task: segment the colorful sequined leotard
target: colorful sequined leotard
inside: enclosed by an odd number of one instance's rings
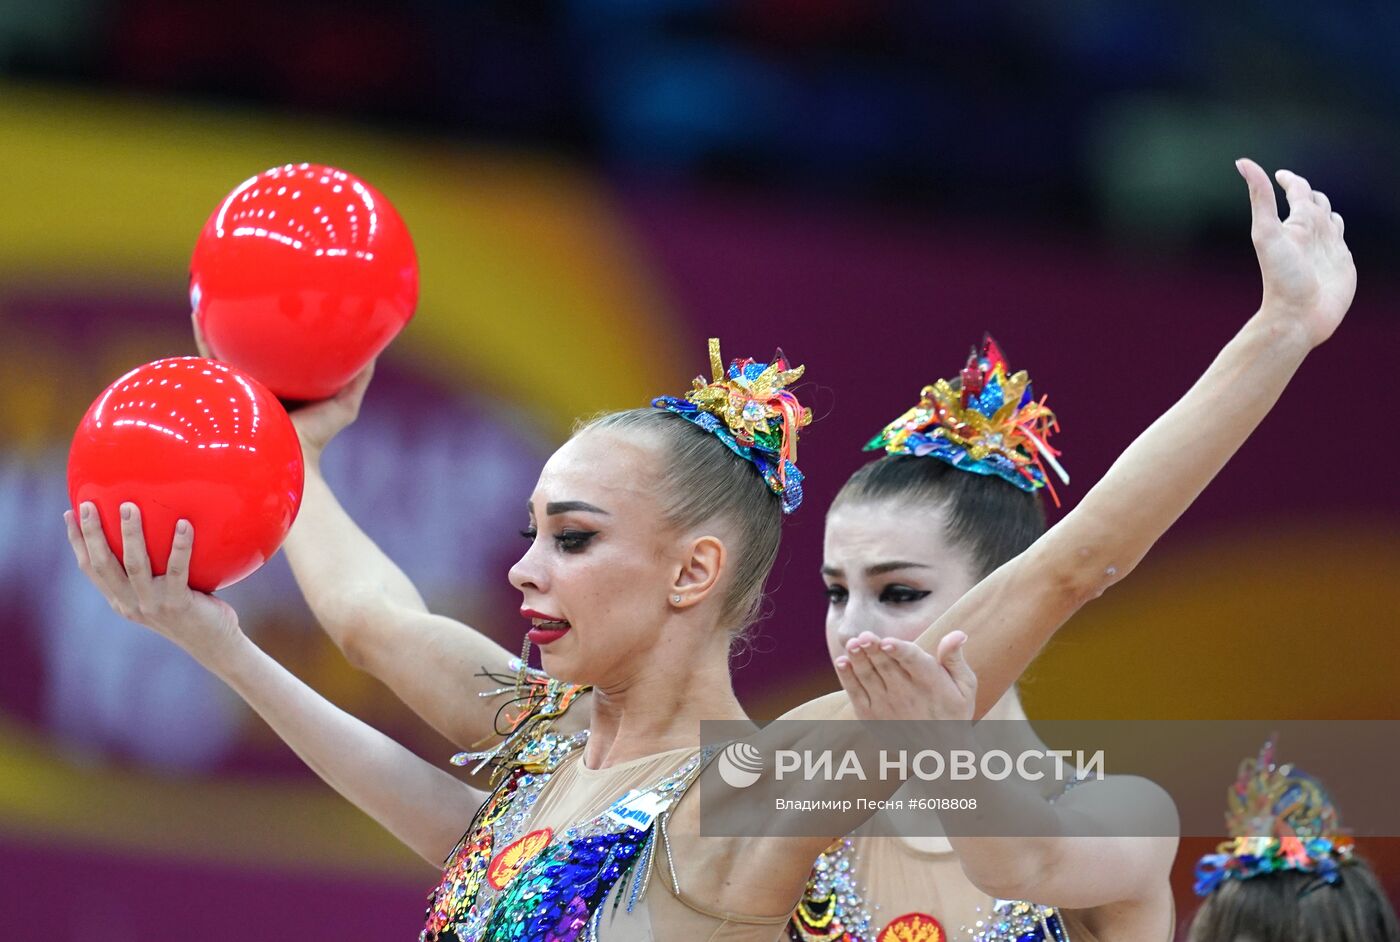
[[[534,827],[538,802],[553,778],[570,760],[579,765],[587,731],[568,736],[557,733],[553,722],[580,688],[549,681],[539,684],[529,716],[517,721],[514,733],[493,753],[467,754],[492,761],[494,788],[446,862],[442,880],[431,895],[421,942],[586,942],[597,938],[601,925],[620,910],[631,914],[648,883],[659,824],[703,767],[709,753],[700,749],[676,750],[642,760],[647,783],[612,797],[595,812],[558,826]]]

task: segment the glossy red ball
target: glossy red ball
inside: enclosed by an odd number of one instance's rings
[[[304,163],[273,168],[240,184],[214,209],[197,240],[191,264],[190,302],[213,355],[250,373],[283,399],[314,400],[332,396],[385,348],[412,317],[418,298],[418,262],[409,232],[393,205],[363,180],[336,168]]]
[[[195,527],[189,585],[205,593],[233,584],[255,571],[276,552],[293,523],[301,501],[304,475],[301,449],[289,415],[270,391],[244,372],[216,360],[186,357],[160,360],[134,369],[111,384],[87,410],[73,439],[68,462],[69,495],[75,514],[83,502],[95,502],[108,544],[119,559],[123,558],[119,515],[121,503],[130,501],[138,506],[154,574],[165,573],[176,523],[185,518]]]

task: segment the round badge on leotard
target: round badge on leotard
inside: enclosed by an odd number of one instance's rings
[[[909,913],[896,918],[886,925],[877,938],[877,942],[945,942],[946,935],[940,922],[934,916],[924,913]]]
[[[547,847],[551,840],[553,833],[551,828],[542,828],[528,833],[506,845],[490,863],[487,873],[488,882],[495,890],[503,890],[516,875],[536,856]]]

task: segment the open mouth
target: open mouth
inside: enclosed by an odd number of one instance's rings
[[[568,632],[571,627],[570,623],[566,620],[532,610],[522,609],[522,615],[530,619],[532,626],[527,635],[531,642],[541,646],[546,645],[558,639]]]

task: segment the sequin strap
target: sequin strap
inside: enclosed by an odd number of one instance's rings
[[[1042,906],[1027,901],[999,900],[994,901],[991,913],[984,919],[977,922],[975,931],[971,934],[972,942],[1071,942],[1058,907]]]
[[[485,672],[485,676],[509,685],[480,694],[484,697],[514,694],[498,715],[497,731],[504,739],[488,750],[458,753],[451,761],[459,767],[475,761],[474,772],[489,764],[491,792],[444,863],[443,879],[429,896],[425,927],[419,938],[423,942],[476,937],[488,912],[494,888],[490,868],[495,855],[523,836],[519,833],[545,783],[562,762],[587,741],[587,730],[569,736],[560,734],[554,724],[589,687],[562,683],[514,658],[507,664],[514,677]],[[520,850],[539,850],[527,840]]]
[[[1087,781],[1087,772],[1082,769],[1077,769],[1072,777],[1064,781],[1060,790],[1054,795],[1047,800],[1052,804],[1064,797],[1071,791]]]
[[[494,892],[506,883],[501,879],[492,880],[491,865],[496,855],[517,840],[530,837],[521,833],[535,802],[555,770],[587,741],[587,730],[565,737],[556,733],[549,718],[530,725],[532,738],[519,740],[498,759],[499,780],[474,817],[469,828],[445,861],[442,880],[429,896],[426,923],[419,942],[441,942],[478,939],[491,912]]]
[[[665,868],[662,883],[675,898],[689,909],[728,923],[744,925],[781,925],[788,920],[788,916],[756,916],[727,912],[710,908],[687,894],[681,889],[674,863],[674,854],[668,828],[671,816],[684,794],[727,743],[723,743],[716,746],[705,746],[693,761],[694,765],[674,788],[674,796],[666,812],[657,818],[656,837],[665,858]]]
[[[678,769],[651,789],[663,805],[653,822],[633,874],[627,907],[629,912],[646,893],[656,864],[655,851],[659,839],[669,872],[674,882],[674,868],[667,825],[677,805],[717,752],[716,747],[704,746]]]
[[[511,678],[488,672],[482,675],[500,681],[514,680],[510,685],[483,692],[479,696],[487,698],[513,693],[512,699],[503,706],[497,717],[497,735],[503,737],[495,746],[479,751],[465,751],[452,756],[452,765],[463,766],[475,762],[471,771],[476,772],[489,764],[492,768],[490,783],[493,788],[500,784],[513,768],[524,768],[533,772],[548,772],[547,762],[560,739],[553,725],[592,686],[569,684],[551,678],[542,671],[529,667],[519,658],[512,658],[508,665],[515,677]]]

